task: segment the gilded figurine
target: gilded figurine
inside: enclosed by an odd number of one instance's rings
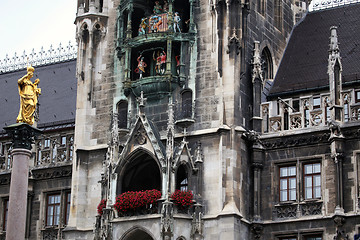
[[[34,116],[38,99],[38,97],[41,93],[41,89],[37,87],[40,81],[39,79],[36,79],[34,83],[30,80],[33,76],[34,72],[34,68],[32,66],[28,66],[30,67],[27,67],[27,74],[18,80],[18,86],[20,98],[20,108],[18,116],[16,121],[19,123],[20,122],[26,123],[30,125],[34,125]]]

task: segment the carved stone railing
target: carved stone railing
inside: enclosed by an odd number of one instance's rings
[[[10,72],[26,68],[28,65],[37,66],[45,65],[60,62],[76,59],[77,55],[77,47],[70,42],[69,42],[67,46],[64,46],[60,43],[58,47],[54,48],[51,44],[50,49],[46,50],[42,47],[40,51],[35,53],[34,48],[31,53],[27,53],[24,51],[20,56],[16,52],[12,58],[7,55],[4,60],[0,60],[0,73]]]
[[[46,139],[45,141],[49,141],[45,147],[44,144],[45,144],[44,139],[40,140],[36,143],[36,154],[35,161],[34,165],[37,166],[54,165],[60,163],[72,162],[73,150],[73,142],[74,140],[72,135],[68,135],[67,137],[66,135],[66,142],[64,143],[60,143],[57,139],[49,138],[51,139]]]
[[[311,10],[311,11],[315,11],[324,9],[336,7],[349,4],[360,2],[360,0],[314,0],[313,3],[313,7]]]
[[[301,113],[295,113],[290,115],[290,129],[298,129],[302,128],[302,117]]]
[[[61,234],[61,229],[57,228],[49,228],[42,230],[42,240],[58,240],[62,239]]]
[[[320,109],[315,109],[317,110],[312,110],[310,113],[310,122],[311,126],[317,126],[324,125],[323,122],[322,110]]]
[[[314,202],[287,203],[276,205],[274,211],[274,217],[279,219],[290,218],[296,218],[304,216],[322,215],[322,208],[323,204],[322,201],[316,201]]]
[[[270,132],[276,132],[281,131],[281,125],[282,127],[281,121],[281,117],[279,116],[275,116],[277,117],[271,117],[269,118],[270,126]]]
[[[320,215],[322,214],[322,202],[315,202],[311,203],[304,203],[300,204],[301,215],[303,216]]]
[[[353,105],[355,106],[350,106],[350,108],[351,116],[350,121],[359,121],[360,119],[360,105]]]
[[[275,206],[275,217],[278,218],[296,218],[297,216],[297,211],[298,205],[296,204],[288,204],[284,205],[281,205]]]

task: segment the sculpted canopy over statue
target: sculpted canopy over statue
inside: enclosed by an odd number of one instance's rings
[[[37,87],[40,81],[39,79],[36,79],[34,83],[30,80],[33,76],[34,70],[35,69],[31,66],[27,68],[27,74],[18,80],[18,86],[20,98],[20,107],[19,114],[17,118],[17,123],[21,122],[26,123],[30,125],[33,125],[34,121],[34,115],[38,99],[39,94],[41,94],[41,89]]]

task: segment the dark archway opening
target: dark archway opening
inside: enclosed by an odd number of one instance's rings
[[[143,153],[139,155],[128,164],[125,169],[125,172],[122,179],[122,192],[133,191],[138,191],[156,189],[161,191],[161,181],[160,170],[158,165],[154,159],[146,153]]]
[[[126,237],[122,239],[124,240],[154,240],[149,234],[141,230],[137,229],[133,231],[132,231],[125,236]]]

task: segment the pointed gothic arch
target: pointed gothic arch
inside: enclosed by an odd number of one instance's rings
[[[147,231],[147,230],[142,227],[138,226],[134,226],[125,233],[120,239],[121,240],[152,240],[156,239],[152,236],[152,234]]]
[[[140,148],[134,152],[127,158],[120,174],[117,190],[117,194],[129,191],[136,191],[156,189],[161,191],[161,180],[162,178],[160,166],[151,153],[144,149]]]
[[[268,47],[264,47],[263,51],[262,49],[261,58],[262,66],[263,78],[264,80],[273,79],[273,65],[272,56],[270,51]]]

